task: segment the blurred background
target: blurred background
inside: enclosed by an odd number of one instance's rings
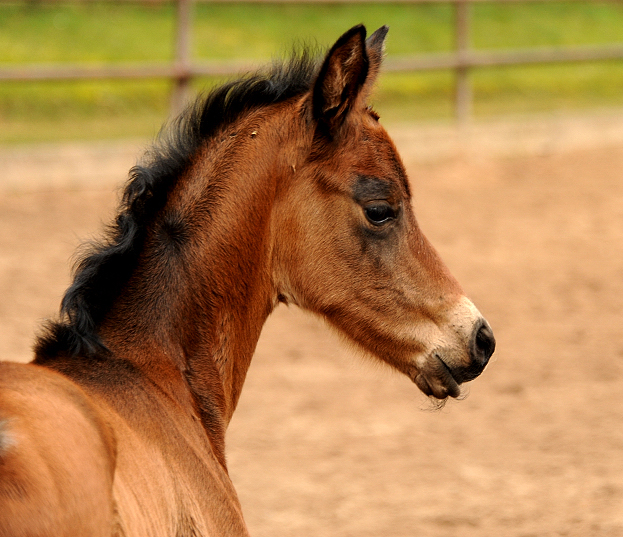
[[[396,143],[413,184],[414,204],[421,227],[493,328],[499,345],[484,374],[465,387],[465,397],[436,410],[409,380],[357,355],[319,321],[294,308],[277,307],[264,330],[228,435],[228,463],[252,535],[343,537],[491,537],[623,537],[623,96],[623,1],[502,0],[397,2],[205,2],[0,0],[0,359],[29,361],[33,338],[43,320],[55,315],[68,281],[75,248],[97,234],[114,213],[120,185],[162,125],[192,95],[238,73],[287,54],[295,43],[326,48],[351,26],[364,22],[370,31],[388,23],[387,57],[373,101],[381,120]]]
[[[478,119],[529,113],[572,111],[623,106],[621,87],[623,83],[623,7],[618,1],[487,1],[465,2],[418,0],[410,2],[199,2],[191,6],[189,0],[178,3],[154,0],[97,2],[88,0],[74,3],[41,0],[1,1],[0,8],[0,143],[58,140],[145,137],[153,136],[169,113],[174,82],[160,75],[192,76],[191,85],[197,91],[220,81],[217,77],[195,76],[205,73],[235,74],[248,66],[259,65],[290,51],[294,42],[328,47],[344,30],[362,21],[370,31],[386,23],[392,28],[387,44],[386,73],[380,83],[375,104],[387,122],[448,120],[459,114]],[[468,69],[464,109],[457,110],[455,93],[457,76]],[[463,53],[462,59],[452,53],[458,50]]]

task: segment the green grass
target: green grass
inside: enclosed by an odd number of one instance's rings
[[[615,43],[623,41],[623,6],[615,3],[595,0],[584,2],[572,2],[522,3],[501,5],[485,4],[477,4],[473,6],[473,46],[480,49],[510,48],[517,47],[586,45]]]
[[[295,42],[327,47],[348,27],[363,21],[370,29],[389,23],[388,56],[452,50],[453,42],[453,8],[449,5],[340,4],[336,5],[266,4],[197,4],[193,23],[192,50],[194,59],[250,59],[263,62],[288,52]],[[94,2],[57,5],[47,3],[26,2],[0,5],[0,65],[37,64],[71,62],[94,64],[117,62],[166,61],[172,57],[176,13],[172,5],[115,4]],[[160,81],[0,82],[0,143],[47,140],[86,139],[153,136],[168,114],[170,82]],[[623,61],[586,64],[479,69],[472,72],[475,117],[623,105]],[[573,2],[499,4],[472,5],[472,46],[478,49],[501,49],[546,46],[591,45],[623,41],[623,6],[618,2]],[[384,74],[376,95],[376,106],[386,121],[410,121],[451,118],[452,114],[453,75],[449,72]],[[199,80],[197,86],[215,82]]]

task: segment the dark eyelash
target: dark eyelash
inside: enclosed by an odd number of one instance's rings
[[[381,118],[380,117],[378,113],[371,108],[373,107],[368,107],[368,111],[372,118],[377,121]]]

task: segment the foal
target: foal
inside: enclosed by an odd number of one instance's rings
[[[366,101],[380,68],[387,28],[380,28],[366,40],[366,29],[360,25],[343,34],[319,64],[306,53],[263,74],[247,77],[220,87],[183,114],[167,139],[162,140],[132,172],[118,215],[105,238],[79,262],[74,279],[63,300],[60,320],[49,324],[37,343],[32,364],[0,363],[0,537],[53,536],[247,536],[238,499],[228,475],[224,450],[224,433],[235,409],[262,326],[279,302],[295,304],[323,317],[366,352],[376,356],[410,377],[424,393],[439,399],[460,395],[459,385],[480,375],[494,349],[493,333],[420,231],[411,207],[409,185],[397,151]]]

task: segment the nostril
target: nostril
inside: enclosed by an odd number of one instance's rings
[[[482,364],[482,368],[487,364],[495,349],[496,342],[492,330],[484,320],[477,332],[474,341],[474,359]]]

